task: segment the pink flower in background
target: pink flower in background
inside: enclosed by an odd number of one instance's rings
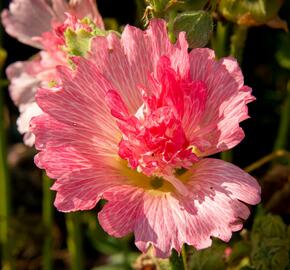
[[[6,32],[20,41],[28,45],[41,49],[41,52],[28,61],[19,61],[11,65],[7,69],[7,76],[11,82],[9,89],[11,97],[21,113],[17,121],[18,129],[21,134],[24,134],[24,142],[31,147],[34,143],[34,136],[29,130],[29,123],[32,117],[40,114],[41,110],[35,102],[35,95],[36,89],[40,86],[46,86],[52,80],[57,81],[56,66],[61,64],[66,66],[66,54],[60,49],[64,42],[55,31],[62,27],[67,17],[65,13],[69,13],[70,17],[82,18],[86,16],[91,17],[98,27],[103,28],[104,27],[102,19],[93,0],[72,0],[68,2],[64,0],[53,0],[49,1],[41,0],[14,0],[10,5],[8,10],[4,10],[1,15],[3,25],[4,25]]]
[[[90,16],[100,28],[104,27],[102,19],[98,11],[94,0],[72,0],[68,1],[64,0],[13,0],[9,6],[9,10],[4,10],[1,15],[2,21],[6,31],[8,34],[16,38],[21,42],[28,45],[42,49],[43,45],[39,37],[41,37],[43,33],[52,31],[52,24],[60,24],[66,20],[66,12],[79,18],[82,18],[86,16]]]
[[[36,137],[35,147],[40,151],[34,160],[37,166],[45,169],[50,177],[57,179],[52,188],[57,191],[55,206],[62,212],[92,209],[101,198],[106,199],[107,203],[99,214],[99,221],[104,230],[116,237],[121,237],[133,231],[137,247],[144,252],[152,245],[158,257],[168,257],[174,247],[179,253],[184,242],[198,249],[210,247],[212,235],[228,242],[233,231],[241,230],[243,221],[251,214],[246,204],[257,204],[260,200],[260,188],[255,179],[234,165],[221,160],[203,157],[235,147],[245,136],[238,123],[248,118],[247,103],[254,100],[250,88],[244,85],[242,72],[234,58],[224,58],[217,61],[211,49],[194,49],[189,54],[184,32],[174,45],[169,42],[164,20],[152,20],[148,29],[144,31],[127,25],[120,39],[113,32],[106,37],[94,37],[88,59],[77,57],[73,58],[76,68],[75,72],[66,67],[57,67],[60,85],[52,89],[40,88],[36,95],[36,101],[44,113],[32,119],[31,128]]]

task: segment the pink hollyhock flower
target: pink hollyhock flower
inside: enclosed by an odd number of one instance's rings
[[[106,37],[94,37],[88,59],[77,57],[73,58],[76,67],[74,71],[65,67],[57,67],[61,84],[53,89],[40,88],[36,95],[37,102],[44,114],[32,119],[31,128],[36,137],[36,148],[40,151],[34,160],[37,166],[45,169],[50,177],[57,179],[53,186],[57,193],[55,203],[58,210],[66,212],[92,209],[101,198],[108,200],[98,217],[101,225],[112,236],[121,237],[133,231],[137,247],[144,253],[151,244],[157,257],[168,257],[174,247],[179,253],[184,242],[199,249],[210,247],[212,235],[228,242],[233,231],[241,230],[243,221],[251,214],[246,204],[257,204],[260,200],[260,188],[255,179],[234,165],[218,159],[203,157],[235,147],[245,136],[238,123],[248,118],[246,103],[254,100],[250,88],[244,85],[243,76],[235,59],[229,57],[217,61],[211,49],[194,49],[189,54],[185,34],[181,33],[175,45],[169,42],[165,22],[161,20],[152,20],[149,28],[145,32],[130,26],[126,26],[120,40],[113,32]]]
[[[66,12],[79,18],[82,18],[86,16],[90,16],[100,28],[104,27],[102,18],[98,11],[94,0],[68,0],[70,1],[62,0],[13,0],[9,6],[9,10],[5,9],[1,15],[2,22],[8,34],[16,38],[21,42],[28,45],[42,49],[43,45],[39,37],[41,37],[43,33],[52,31],[52,24],[60,24],[66,20]]]
[[[100,29],[104,28],[102,19],[93,0],[72,0],[68,2],[64,0],[53,0],[49,1],[41,0],[14,0],[10,5],[8,10],[4,10],[1,15],[3,24],[7,33],[24,43],[41,49],[41,52],[30,60],[26,61],[20,61],[10,65],[7,69],[7,76],[11,82],[9,89],[11,97],[15,104],[19,108],[20,116],[17,121],[18,129],[21,134],[24,134],[24,142],[31,147],[34,143],[34,136],[29,130],[29,122],[32,117],[40,114],[41,110],[36,103],[34,97],[36,90],[39,86],[47,86],[48,83],[53,80],[57,81],[56,66],[61,64],[66,65],[67,58],[65,53],[61,48],[64,42],[60,35],[63,30],[67,27],[78,23],[71,18],[82,18],[86,16],[90,17]]]

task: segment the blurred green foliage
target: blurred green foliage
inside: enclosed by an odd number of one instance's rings
[[[289,241],[287,227],[284,223],[281,217],[268,214],[268,215],[256,217],[251,233],[251,242],[252,246],[251,259],[254,269],[260,270],[264,270],[273,269],[282,270],[286,268],[289,262]]]
[[[278,14],[280,8],[283,2],[284,1],[278,0],[259,0],[255,1],[251,0],[221,0],[219,4],[219,10],[223,15],[227,19],[231,21],[236,23],[250,26],[253,25],[259,25],[267,23],[270,20],[275,18]]]

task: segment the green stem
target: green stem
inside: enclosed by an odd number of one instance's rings
[[[83,261],[82,244],[82,239],[80,227],[80,213],[69,213],[67,214],[66,215],[66,224],[68,236],[67,237],[67,244],[70,256],[71,270],[80,270],[84,269]]]
[[[225,24],[222,22],[218,21],[217,23],[215,35],[213,35],[211,42],[213,50],[214,49],[216,56],[218,59],[224,57],[227,53],[226,45],[227,43],[227,35],[228,29],[227,24]]]
[[[0,88],[0,231],[1,247],[2,255],[1,253],[2,261],[2,270],[9,270],[13,269],[12,263],[11,252],[10,248],[11,246],[9,234],[10,220],[10,200],[9,175],[7,163],[7,155],[6,144],[7,146],[6,137],[6,133],[4,115],[4,94],[3,89]]]
[[[276,140],[274,146],[274,150],[285,149],[288,137],[288,130],[290,122],[290,79],[287,84],[286,90],[287,90],[286,98],[283,105],[281,113],[280,123]]]
[[[235,25],[233,35],[231,36],[230,51],[230,55],[236,58],[241,65],[243,54],[244,48],[247,36],[248,28],[244,26],[239,25]]]
[[[181,253],[182,258],[183,262],[184,268],[186,270],[188,269],[187,264],[187,254],[185,245],[183,245]]]
[[[250,165],[244,168],[245,171],[249,173],[250,173],[255,170],[261,167],[271,161],[277,158],[285,157],[289,159],[287,160],[290,160],[290,156],[289,152],[282,150],[277,150],[272,153],[268,155],[267,155],[260,159],[256,161]]]
[[[0,85],[0,238],[1,244],[2,270],[9,270],[13,269],[13,262],[11,254],[11,242],[9,230],[10,226],[10,190],[9,186],[10,182],[9,177],[9,172],[7,164],[7,150],[6,148],[7,144],[6,135],[4,107],[4,91],[1,83]],[[0,25],[0,78],[2,78],[3,67],[6,57],[6,53],[2,48],[2,28]]]
[[[52,182],[50,178],[43,172],[42,179],[43,190],[42,213],[43,225],[44,231],[43,254],[43,262],[42,260],[44,270],[52,270],[53,268],[53,240],[52,235],[53,231],[53,197],[54,197],[52,192],[50,189]]]
[[[182,255],[178,255],[178,253],[174,250],[173,250],[171,255],[169,259],[170,262],[171,270],[187,270],[186,266],[187,265],[183,263],[186,262],[186,257],[183,256],[186,254],[182,250]],[[184,262],[184,257],[185,259],[185,261]]]
[[[168,21],[167,25],[169,38],[172,43],[174,43],[176,41],[176,37],[175,36],[173,26],[174,28],[174,20],[176,16],[176,12],[177,11],[173,10],[171,12],[170,10],[168,17]]]

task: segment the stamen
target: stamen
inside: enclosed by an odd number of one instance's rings
[[[171,183],[182,196],[189,197],[191,196],[191,194],[188,189],[182,182],[182,181],[175,177],[176,176],[170,175],[161,175],[164,179]]]

